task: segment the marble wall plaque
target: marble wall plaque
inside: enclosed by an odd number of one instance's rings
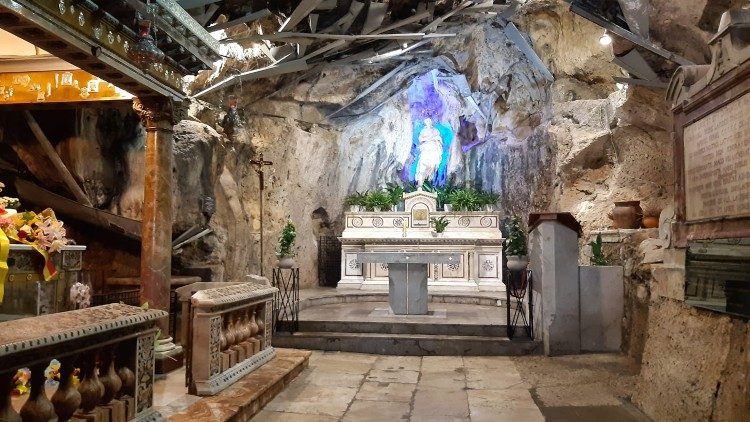
[[[686,203],[686,221],[694,221],[722,217],[733,217],[750,216],[750,120],[748,116],[750,109],[750,93],[747,93],[688,126],[684,130],[685,199]]]

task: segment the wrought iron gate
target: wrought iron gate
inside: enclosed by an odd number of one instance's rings
[[[336,287],[341,277],[341,244],[337,236],[320,236],[318,248],[318,282],[320,286],[329,287]]]

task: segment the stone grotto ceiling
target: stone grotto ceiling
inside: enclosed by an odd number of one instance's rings
[[[207,23],[207,28],[223,45],[222,52],[227,59],[217,63],[213,71],[198,78],[194,93],[194,97],[202,97],[240,82],[306,70],[319,63],[349,64],[354,63],[372,63],[394,59],[403,60],[430,52],[430,44],[438,39],[455,36],[457,34],[444,31],[442,25],[467,15],[490,14],[508,18],[524,0],[473,1],[444,0],[434,1],[396,0],[381,2],[362,2],[355,0],[310,0],[275,2],[250,1],[246,2],[236,1],[212,2],[206,5],[187,9],[195,16],[203,16],[213,7],[214,13]],[[244,61],[238,72],[225,72],[237,61]],[[198,0],[187,3],[202,3]]]

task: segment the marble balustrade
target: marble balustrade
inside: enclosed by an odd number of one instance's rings
[[[183,310],[187,326],[183,325],[183,335],[188,345],[186,379],[190,394],[205,395],[212,395],[217,393],[270,360],[275,356],[275,350],[271,347],[272,313],[272,304],[273,296],[277,289],[264,284],[248,283],[197,283],[178,289],[183,305]],[[190,297],[189,307],[184,299],[189,293]]]
[[[169,315],[161,310],[149,310],[122,304],[111,304],[0,323],[0,421],[15,422],[80,421],[99,422],[160,421],[165,419],[153,408],[154,347],[157,336],[157,321]],[[19,368],[29,368],[31,373],[29,396],[18,413],[11,404],[11,392],[14,386],[13,378]],[[49,398],[46,387],[47,375],[45,371],[53,358],[60,362],[58,387]]]

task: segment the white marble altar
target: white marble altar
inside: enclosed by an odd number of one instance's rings
[[[362,263],[387,263],[389,270],[389,304],[393,313],[397,315],[426,315],[428,311],[428,289],[427,284],[430,265],[441,265],[459,262],[461,256],[455,253],[433,252],[412,252],[398,251],[396,252],[362,252],[357,254],[357,260]]]
[[[339,288],[387,290],[389,283],[388,263],[362,263],[357,258],[357,254],[363,252],[444,252],[460,254],[460,259],[457,263],[429,265],[428,288],[433,291],[445,290],[494,291],[504,291],[502,280],[502,258],[503,238],[500,229],[500,212],[448,212],[436,211],[436,198],[434,194],[419,191],[404,195],[405,212],[345,212],[346,227],[340,238],[342,244],[341,279],[338,284]],[[438,237],[430,226],[430,218],[445,216],[450,222],[443,234]]]

